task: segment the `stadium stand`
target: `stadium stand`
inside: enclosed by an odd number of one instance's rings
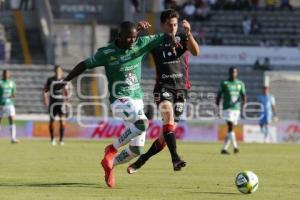
[[[6,30],[7,34],[10,39],[12,47],[11,50],[11,58],[10,63],[20,64],[24,63],[24,55],[22,51],[22,46],[20,38],[20,32],[24,31],[23,33],[28,44],[29,52],[32,58],[32,64],[46,64],[45,52],[42,50],[44,49],[43,44],[41,40],[41,35],[38,24],[38,20],[34,11],[23,11],[21,16],[21,18],[16,17],[15,13],[19,11],[6,11],[0,13],[0,23],[3,24]],[[24,29],[18,31],[17,24],[24,24]]]
[[[197,27],[195,31],[198,35],[199,42],[203,41],[198,34],[204,33],[205,37],[205,44],[209,45],[214,43],[212,41],[215,36],[215,32],[218,31],[222,38],[222,44],[230,46],[259,46],[262,40],[267,40],[270,46],[297,46],[300,41],[300,35],[299,37],[300,29],[300,11],[298,10],[293,11],[295,12],[283,11],[265,12],[261,11],[257,12],[249,11],[212,11],[210,20],[204,21],[193,21],[192,26]],[[250,17],[250,18],[254,16],[256,17],[260,25],[260,29],[258,33],[254,34],[244,35],[242,28],[242,22],[245,16]]]

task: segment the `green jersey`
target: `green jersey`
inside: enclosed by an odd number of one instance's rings
[[[93,56],[85,60],[85,64],[88,68],[92,68],[100,66],[104,66],[106,75],[108,82],[108,89],[110,93],[110,102],[112,103],[118,98],[126,97],[130,97],[134,99],[142,99],[143,95],[140,83],[141,83],[141,63],[144,55],[160,44],[163,40],[164,36],[163,34],[157,34],[155,35],[139,37],[133,47],[129,49],[121,49],[116,46],[115,42],[110,44],[106,47],[100,48],[98,50]]]
[[[228,110],[226,109],[235,110],[240,110],[240,106],[241,100],[242,95],[246,95],[245,85],[244,85],[243,81],[239,80],[235,79],[237,80],[229,81],[231,80],[222,81],[220,87],[218,94],[222,96],[223,96],[223,110]]]
[[[13,105],[12,95],[14,94],[16,90],[16,86],[14,81],[10,80],[0,80],[0,106],[11,105]]]

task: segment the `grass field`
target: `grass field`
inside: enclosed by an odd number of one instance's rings
[[[181,172],[173,172],[168,151],[166,149],[160,154],[153,158],[144,168],[134,175],[127,175],[126,170],[127,164],[116,167],[117,187],[109,190],[104,183],[103,172],[99,162],[103,154],[103,148],[110,141],[66,141],[66,145],[62,147],[58,146],[52,147],[47,140],[23,140],[19,145],[12,145],[5,139],[0,139],[0,200],[49,200],[80,200],[91,200],[95,199],[118,200],[136,199],[145,200],[149,199],[158,200],[192,200],[196,199],[209,200],[234,200],[238,199],[279,200],[300,199],[300,145],[278,145],[240,144],[241,153],[237,155],[220,155],[219,152],[221,144],[195,143],[182,142],[178,144],[179,150],[189,165]],[[245,195],[238,192],[234,184],[235,175],[242,170],[252,170],[258,175],[260,183],[257,193]],[[147,143],[147,149],[151,143]]]

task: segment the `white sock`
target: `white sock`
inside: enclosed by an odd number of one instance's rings
[[[237,149],[238,148],[236,139],[235,132],[233,131],[229,133],[229,138],[230,138],[234,148]]]
[[[142,131],[137,128],[136,128],[134,124],[131,124],[121,135],[113,144],[114,148],[117,149],[127,144],[134,138],[142,133]]]
[[[230,137],[229,139],[229,135],[228,133],[225,137],[223,145],[223,150],[227,150],[231,142]]]
[[[10,126],[11,136],[11,140],[14,141],[16,140],[16,128],[15,124],[11,125]]]
[[[113,161],[113,166],[114,166],[125,163],[129,161],[138,155],[136,155],[136,154],[131,151],[129,147],[128,147],[122,151],[116,156],[115,157]]]

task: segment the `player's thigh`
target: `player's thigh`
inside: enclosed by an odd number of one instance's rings
[[[63,110],[63,103],[59,102],[55,102],[57,103],[54,103],[50,105],[49,106],[49,114],[51,118],[55,118],[57,116],[61,116],[63,113],[62,108]]]
[[[229,110],[223,110],[222,117],[222,118],[228,122],[232,123],[233,125],[237,125],[238,121],[240,117],[240,111],[236,110],[231,110],[227,109]]]
[[[133,123],[139,120],[147,120],[147,116],[146,118],[143,108],[144,110],[144,105],[142,100],[139,99],[137,100],[129,98],[125,98],[127,99],[118,99],[114,102],[111,105],[111,107],[114,117],[120,118],[127,122],[128,123]]]
[[[15,115],[15,109],[14,105],[6,105],[4,106],[0,106],[0,117],[14,117]]]

